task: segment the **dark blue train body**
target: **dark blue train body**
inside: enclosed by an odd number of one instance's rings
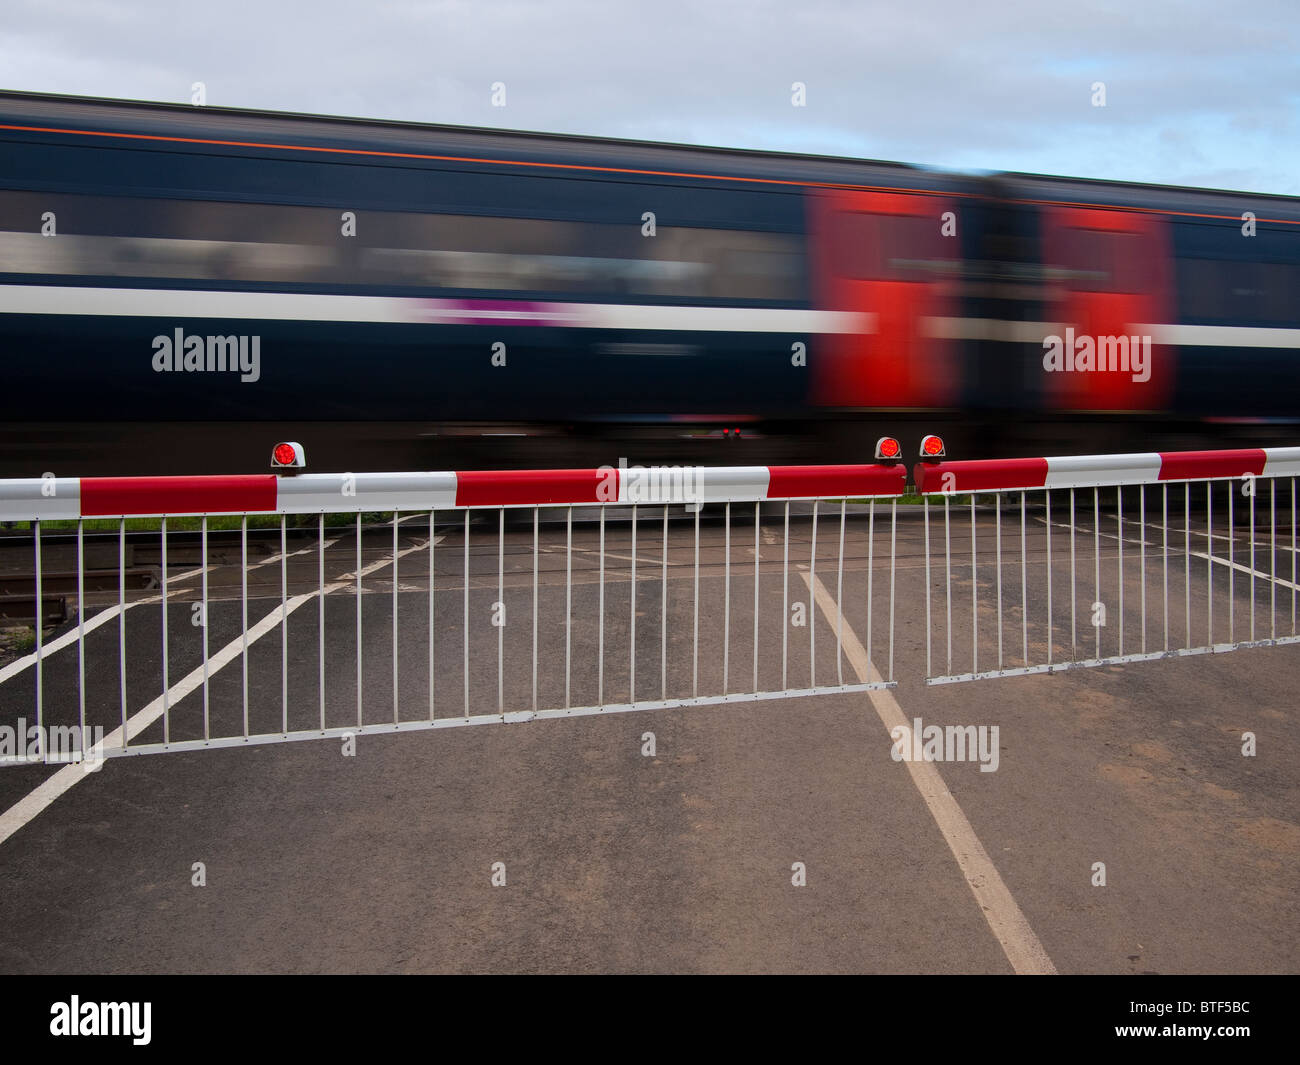
[[[879,436],[940,429],[986,451],[1147,447],[1262,434],[1281,444],[1300,414],[1291,366],[1300,342],[1300,204],[1288,198],[1013,175],[972,178],[877,162],[0,92],[0,422],[0,475],[25,475],[72,463],[67,472],[208,472],[261,467],[275,438],[302,438],[313,465],[354,468],[544,465],[614,461],[853,461]],[[1140,374],[1126,368],[1049,371],[1043,352],[1064,329],[1112,346],[1118,337],[1152,351]]]

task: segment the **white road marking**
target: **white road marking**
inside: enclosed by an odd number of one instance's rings
[[[1055,967],[946,784],[934,763],[922,761],[905,761],[906,768],[956,860],[990,928],[1017,974],[1057,974]],[[883,680],[850,625],[843,621],[842,648],[863,684]],[[867,691],[887,734],[898,726],[911,727],[890,689]],[[833,627],[839,618],[836,603],[819,578],[803,573],[804,582],[809,584],[825,617]]]
[[[83,763],[64,766],[0,816],[0,845],[23,827],[88,774]],[[127,720],[126,739],[132,739],[158,720],[164,714],[164,706],[177,702],[200,687],[204,680],[204,666],[200,665],[169,689],[165,698],[161,694]],[[354,571],[323,588],[295,596],[273,610],[248,630],[248,646],[272,631],[300,606],[316,597],[354,586],[358,573]],[[241,657],[245,639],[242,633],[207,660],[207,677],[211,677],[227,664]],[[104,747],[123,746],[123,728],[119,725],[91,750],[91,759],[99,758]],[[391,564],[395,559],[390,555],[362,568],[359,575],[363,578]],[[429,546],[427,539],[397,553],[396,559]],[[441,542],[446,536],[435,537],[435,543]]]
[[[1270,582],[1300,592],[1300,585],[1278,576],[1274,576],[1239,562],[1192,549],[1189,553],[1190,557],[1212,562],[1252,576],[1264,582]],[[1144,537],[1125,537],[1123,541],[1131,545],[1146,547],[1154,551],[1160,551],[1163,545],[1161,540],[1148,540]],[[1184,554],[1185,548],[1170,540],[1171,556]],[[1120,539],[1116,534],[1104,531],[1097,534],[1102,538],[1116,541]],[[1256,555],[1262,553],[1261,549],[1271,546],[1267,541],[1256,541]],[[1193,530],[1191,534],[1193,541],[1205,539],[1206,533]],[[1247,542],[1238,550],[1240,554],[1249,555],[1251,543]],[[1054,523],[1057,528],[1070,529],[1069,523]],[[1280,551],[1291,551],[1289,547],[1280,544],[1275,547]],[[1090,527],[1078,527],[1084,536],[1091,531]],[[1226,535],[1222,537],[1215,533],[1214,539],[1230,539]],[[1041,518],[1036,518],[1039,524],[1045,524]],[[1173,530],[1181,535],[1184,529]],[[1163,530],[1164,526],[1151,526]],[[1107,556],[1108,561],[1116,556]]]
[[[125,611],[135,607],[160,604],[163,598],[160,594],[112,606],[100,612],[80,626],[43,645],[40,654],[42,659],[75,642],[81,634],[91,632]],[[37,661],[37,654],[33,652],[0,669],[0,684],[23,672]],[[169,586],[200,576],[204,570],[200,567],[168,577],[166,582]],[[247,567],[249,572],[281,561],[281,556],[276,554]],[[288,553],[284,558],[292,558],[298,555],[316,551],[318,546],[313,546]],[[210,574],[223,567],[221,563],[207,567]],[[324,547],[329,548],[337,540],[326,540]]]

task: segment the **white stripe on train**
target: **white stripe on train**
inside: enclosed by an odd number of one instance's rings
[[[28,285],[0,285],[0,313],[18,314],[159,317],[408,324],[542,326],[615,330],[787,333],[800,334],[870,334],[879,331],[876,313],[790,308],[716,307],[447,299],[307,293]],[[1300,349],[1300,329],[1157,323],[1130,325],[1126,332],[1152,336],[1154,343],[1167,345]],[[938,339],[977,339],[1036,344],[1063,331],[1065,323],[952,317],[921,317],[921,333]]]

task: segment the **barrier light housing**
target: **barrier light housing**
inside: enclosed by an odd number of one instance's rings
[[[920,458],[931,461],[945,457],[945,448],[941,437],[931,434],[923,437],[920,450]]]
[[[286,468],[302,468],[306,466],[304,449],[300,443],[294,442],[280,442],[273,449],[271,465],[273,469]]]
[[[887,461],[897,461],[901,455],[901,446],[898,439],[886,436],[878,439],[875,450],[875,458],[878,462]]]

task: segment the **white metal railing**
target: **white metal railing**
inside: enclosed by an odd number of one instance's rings
[[[1020,675],[1297,642],[1295,480],[1300,471],[1300,448],[1008,460],[1003,462],[942,462],[916,467],[917,486],[943,498],[925,506],[926,614],[926,677],[931,684]]]
[[[893,685],[894,565],[898,497],[906,484],[904,466],[686,468],[177,478],[54,479],[0,482],[0,520],[32,523],[30,533],[0,549],[12,560],[27,556],[35,602],[42,602],[50,558],[70,555],[76,566],[76,625],[50,642],[37,623],[34,650],[0,669],[0,728],[27,729],[40,742],[0,753],[0,762],[60,761],[302,739],[856,691]],[[844,682],[843,628],[850,623],[889,655],[880,681]],[[111,572],[86,567],[88,538],[103,554],[102,537],[117,548]],[[128,588],[127,573],[157,569],[155,588]],[[135,531],[128,522],[156,517],[156,530]],[[835,610],[816,609],[829,593]]]

